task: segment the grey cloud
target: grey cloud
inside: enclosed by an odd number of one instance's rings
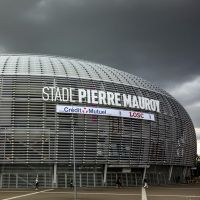
[[[174,96],[176,96],[176,98],[182,100],[180,101],[186,105],[191,105],[189,104],[196,105],[197,105],[200,100],[200,92],[197,91],[200,91],[200,74],[197,78],[196,76],[195,79],[191,79],[191,80],[177,86],[174,86],[174,87],[170,89],[170,93]]]
[[[188,112],[189,113],[191,117],[195,127],[200,128],[200,123],[199,119],[200,107],[198,106],[199,107],[193,106],[188,106],[190,107],[187,106],[185,107]]]
[[[5,47],[0,45],[0,53],[7,53],[7,51]]]
[[[200,128],[196,128],[195,131],[196,131],[197,139],[200,143]]]
[[[172,88],[178,90],[182,85],[196,79],[200,74],[200,58],[199,54],[200,50],[200,14],[199,10],[200,4],[200,0],[151,0],[133,0],[135,1],[125,0],[62,0],[0,0],[0,46],[8,52],[19,52],[42,54],[53,54],[79,58],[101,63],[123,70],[142,77],[156,84],[170,92],[183,104],[191,115],[196,126],[200,127],[198,113],[193,104],[199,100],[199,96],[194,87],[190,92],[190,98],[180,93],[173,92]]]
[[[172,95],[184,106],[192,118],[195,126],[200,128],[200,122],[199,118],[200,108],[200,74],[199,76],[186,82],[182,84],[180,84],[174,87],[169,90]]]

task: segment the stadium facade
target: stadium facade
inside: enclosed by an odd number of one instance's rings
[[[145,177],[149,180],[149,184],[165,184],[183,181],[186,176],[190,175],[190,170],[194,163],[196,152],[196,138],[194,129],[191,119],[185,110],[170,94],[156,86],[134,75],[106,66],[76,59],[50,56],[20,55],[0,55],[0,66],[1,83],[0,92],[0,187],[32,187],[36,176],[38,176],[41,187],[69,187],[69,183],[73,178],[73,136],[75,145],[76,171],[77,186],[83,187],[87,186],[94,187],[106,185],[115,186],[117,177],[121,177],[123,186],[135,186],[140,185]]]

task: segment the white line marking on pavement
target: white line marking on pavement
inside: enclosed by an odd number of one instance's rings
[[[100,192],[96,193],[90,192],[91,193],[85,192],[78,192],[78,194],[87,195],[113,195],[118,196],[116,195],[121,196],[138,196],[142,195],[139,193],[127,193],[129,194],[125,193],[112,193],[104,192],[106,193],[101,192],[100,194]],[[49,194],[53,193],[51,194],[63,194],[61,193],[65,194],[67,193],[68,194],[72,194],[75,192],[44,192]]]
[[[40,193],[44,193],[43,192],[54,190],[53,189],[50,189],[41,191],[38,192],[30,193],[18,196],[7,198],[1,200],[8,200],[15,199],[28,196]]]
[[[142,197],[141,195],[142,199],[143,200],[147,200],[147,197],[145,188],[142,187]]]
[[[159,197],[179,197],[192,198],[199,198],[200,196],[196,196],[192,195],[193,196],[189,195],[166,195],[162,194],[164,195],[147,195],[150,196],[154,197],[152,196]]]
[[[199,190],[200,188],[200,187],[198,188],[191,188],[193,187],[189,188],[184,188],[186,187],[179,188],[173,187],[175,188],[165,187],[160,187],[158,188],[169,189],[176,189],[174,190],[181,189],[182,190],[187,189],[192,190],[190,189],[194,190],[192,189],[197,190],[195,189]]]
[[[1,191],[0,189],[0,193],[7,193],[5,192],[10,193],[20,193],[29,192],[31,190],[20,190],[22,191],[13,190]]]

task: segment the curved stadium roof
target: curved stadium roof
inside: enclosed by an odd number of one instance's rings
[[[68,58],[52,56],[40,55],[23,55],[9,54],[7,55],[0,55],[0,75],[29,75],[50,76],[69,77],[76,78],[96,80],[111,82],[142,88],[156,92],[160,93],[169,97],[174,98],[163,90],[151,83],[141,78],[125,72],[103,65],[91,62],[76,59],[72,58]]]

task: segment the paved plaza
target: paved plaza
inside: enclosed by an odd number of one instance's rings
[[[120,189],[116,188],[78,188],[77,193],[77,200],[200,200],[200,184],[184,184],[186,185],[154,186],[150,186],[147,190],[141,187],[121,188]],[[36,191],[33,189],[6,189],[2,188],[0,191],[0,200],[13,200],[11,199],[28,200],[74,200],[74,195],[73,190],[67,189],[41,189]]]

